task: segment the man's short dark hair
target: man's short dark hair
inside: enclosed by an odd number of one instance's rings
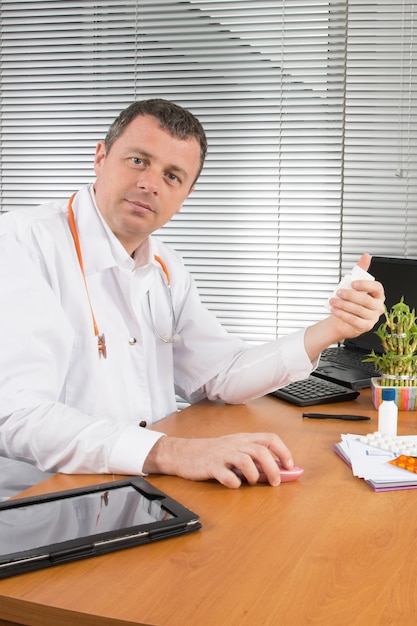
[[[200,148],[200,167],[196,178],[198,178],[204,164],[207,151],[207,138],[203,127],[199,120],[188,110],[178,105],[163,99],[151,99],[135,102],[122,111],[112,124],[109,129],[105,139],[105,144],[106,152],[108,152],[117,138],[121,136],[128,124],[133,121],[136,117],[146,115],[154,117],[158,122],[161,128],[170,132],[173,136],[183,140],[193,137],[199,142]]]

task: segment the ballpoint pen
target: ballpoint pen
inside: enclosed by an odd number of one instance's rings
[[[337,414],[315,413],[302,413],[303,418],[307,418],[330,419],[335,419],[346,420],[357,421],[370,420],[370,417],[362,415],[348,414]]]

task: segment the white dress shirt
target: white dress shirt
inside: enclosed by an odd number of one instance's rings
[[[88,293],[81,272],[68,222],[68,202],[52,203],[35,208],[18,210],[0,218],[0,431],[0,455],[36,465],[40,470],[70,473],[107,473],[140,474],[147,454],[161,434],[145,427],[176,411],[176,392],[192,403],[206,397],[233,403],[244,402],[295,380],[307,377],[313,367],[304,350],[303,330],[263,346],[252,347],[227,333],[212,314],[202,306],[192,279],[178,254],[155,238],[149,237],[132,258],[109,229],[95,205],[93,187],[89,185],[81,189],[75,197],[73,207],[82,252]],[[106,335],[107,359],[100,357],[94,332],[91,307],[100,331]],[[169,270],[175,319],[175,331],[165,275],[154,254],[162,258]],[[165,343],[159,338],[155,328],[161,335],[179,333],[179,341]]]

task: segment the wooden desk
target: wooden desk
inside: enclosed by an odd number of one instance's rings
[[[277,487],[259,486],[229,490],[214,482],[195,483],[172,477],[149,477],[151,482],[200,514],[204,529],[189,535],[27,574],[0,581],[0,618],[15,623],[43,626],[97,625],[218,626],[266,625],[277,626],[375,626],[414,623],[417,615],[417,549],[416,491],[408,490],[389,493],[375,493],[361,480],[353,477],[350,469],[333,452],[332,447],[342,432],[368,433],[376,430],[376,414],[367,390],[356,401],[332,406],[331,411],[366,413],[373,417],[370,422],[347,422],[302,419],[300,409],[270,397],[262,398],[243,406],[227,406],[205,403],[189,408],[165,421],[163,427],[167,433],[183,435],[209,435],[248,430],[275,430],[283,437],[293,452],[296,463],[305,468],[305,474],[300,480]],[[70,476],[58,475],[26,493],[58,490],[108,480],[107,476]],[[416,414],[410,412],[400,414],[399,434],[417,434]]]

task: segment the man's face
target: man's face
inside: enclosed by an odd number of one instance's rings
[[[128,252],[130,254],[153,232],[170,220],[173,215],[179,211],[184,201],[194,188],[193,183],[198,174],[200,158],[200,145],[194,137],[182,140],[161,129],[157,120],[150,115],[141,115],[134,119],[115,141],[107,154],[103,141],[97,145],[95,161],[95,171],[97,178],[94,186],[97,205],[106,222]]]

